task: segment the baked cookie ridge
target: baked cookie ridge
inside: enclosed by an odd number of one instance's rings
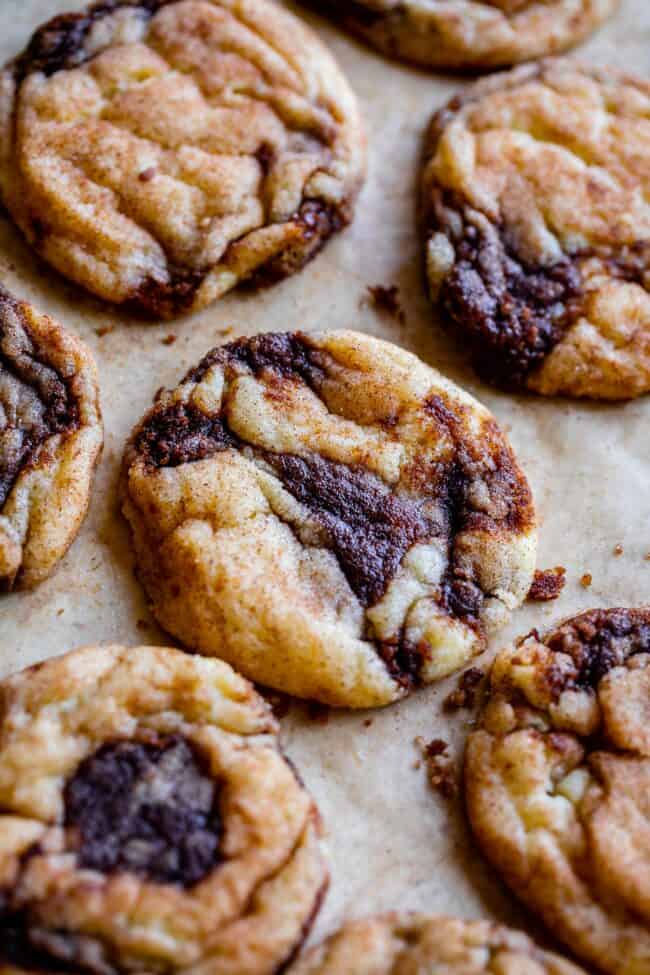
[[[328,875],[321,848],[321,828],[316,808],[277,744],[278,726],[264,700],[224,662],[197,658],[166,648],[85,647],[11,677],[0,685],[3,707],[0,741],[1,828],[3,834],[0,969],[12,975],[73,970],[98,975],[124,975],[135,970],[191,973],[199,966],[228,975],[272,975],[288,962],[306,936],[327,886]]]
[[[404,975],[411,972],[446,973],[461,972],[465,975],[507,972],[531,975],[580,975],[581,969],[557,955],[540,949],[524,934],[487,921],[467,921],[421,913],[394,912],[347,923],[333,935],[304,955],[290,970],[292,975]]]
[[[0,286],[0,589],[29,588],[45,579],[63,556],[77,534],[88,507],[94,471],[102,449],[103,433],[96,368],[89,349],[52,319],[36,311],[29,303],[16,299]]]
[[[0,74],[0,192],[7,209],[32,246],[57,270],[96,295],[152,318],[167,318],[197,310],[245,280],[251,286],[267,284],[300,270],[332,236],[350,221],[365,172],[365,138],[356,99],[327,49],[299,20],[278,4],[259,0],[109,0],[77,14],[60,15],[39,29],[25,50]]]
[[[419,0],[305,0],[307,5],[332,18],[389,56],[425,67],[480,71],[491,70],[560,53],[578,44],[618,9],[621,0],[481,0],[448,0],[436,3]]]
[[[636,397],[650,390],[650,215],[646,158],[650,158],[650,127],[647,120],[650,92],[648,82],[609,69],[552,59],[479,82],[439,111],[431,124],[423,163],[421,213],[427,276],[431,295],[450,331],[463,343],[482,377],[508,388],[524,388],[543,394],[618,400]]]
[[[478,729],[469,736],[465,765],[465,785],[469,817],[480,846],[514,891],[577,956],[601,971],[625,975],[645,970],[650,963],[650,904],[646,881],[647,787],[649,771],[647,721],[650,650],[650,609],[619,608],[588,611],[565,622],[545,637],[534,631],[498,656],[493,666],[488,696]]]
[[[483,648],[486,633],[502,624],[527,593],[534,568],[536,529],[531,493],[510,448],[491,415],[472,398],[404,350],[365,335],[347,331],[326,333],[283,333],[255,336],[214,349],[175,390],[166,391],[134,431],[125,453],[122,483],[123,510],[131,526],[138,572],[161,624],[191,648],[226,658],[252,679],[287,692],[341,706],[366,707],[389,703],[418,685],[451,673]]]

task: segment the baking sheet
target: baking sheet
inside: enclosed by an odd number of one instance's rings
[[[194,317],[160,325],[136,323],[70,285],[35,259],[9,221],[0,216],[0,281],[80,335],[94,351],[100,374],[107,441],[88,516],[79,537],[54,576],[34,592],[2,597],[0,604],[0,676],[66,650],[90,643],[154,644],[171,642],[155,626],[133,574],[127,531],[116,504],[116,482],[124,439],[161,385],[173,385],[211,346],[241,335],[270,330],[353,327],[393,341],[418,354],[485,401],[508,432],[534,490],[541,526],[539,566],[565,565],[568,582],[559,601],[525,605],[492,642],[488,657],[511,637],[593,606],[634,605],[650,600],[650,397],[625,405],[604,406],[507,396],[480,384],[437,326],[423,293],[414,218],[416,177],[422,132],[431,113],[467,81],[429,74],[388,62],[315,17],[308,17],[334,51],[362,102],[370,144],[369,176],[353,226],[300,275],[257,296],[233,294]],[[425,767],[416,768],[415,736],[445,738],[459,757],[470,713],[446,714],[441,703],[457,682],[454,678],[381,712],[325,714],[295,703],[283,721],[285,745],[316,797],[324,818],[332,867],[332,886],[315,933],[324,933],[346,917],[382,909],[415,908],[502,920],[536,930],[474,848],[458,801],[447,801],[428,787]],[[580,51],[586,60],[650,74],[650,5],[647,0],[624,0],[619,15]],[[0,0],[0,57],[3,61],[22,48],[33,28],[52,15],[84,5],[73,0]],[[406,320],[404,325],[362,304],[367,285],[398,285]],[[579,581],[586,572],[594,578],[588,590]]]

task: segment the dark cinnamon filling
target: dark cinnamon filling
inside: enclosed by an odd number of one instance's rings
[[[151,467],[175,466],[200,460],[229,449],[242,450],[272,469],[288,492],[305,507],[323,532],[322,544],[333,551],[352,590],[365,608],[381,601],[408,551],[417,543],[440,538],[448,552],[448,567],[437,598],[446,613],[481,632],[480,617],[485,596],[474,577],[473,569],[455,556],[455,538],[465,530],[523,530],[530,515],[530,496],[495,425],[486,425],[485,438],[493,447],[487,464],[483,445],[472,455],[464,441],[460,421],[440,397],[431,396],[424,407],[455,445],[450,460],[412,470],[413,490],[397,492],[362,465],[349,466],[308,451],[303,455],[279,454],[245,443],[228,425],[226,414],[211,417],[189,402],[156,407],[136,434],[134,450]],[[213,365],[223,368],[227,382],[247,371],[266,378],[269,396],[280,395],[283,381],[304,382],[319,396],[327,379],[327,355],[310,344],[308,336],[298,333],[260,335],[214,349],[184,380],[199,383]],[[429,648],[400,640],[376,645],[391,672],[410,685],[416,682]],[[467,499],[469,485],[478,477],[484,480],[500,514],[499,519],[473,507]]]
[[[128,741],[105,744],[81,764],[65,788],[65,824],[79,867],[110,874],[122,871],[137,875],[148,883],[173,884],[188,888],[200,882],[220,863],[222,826],[218,803],[219,789],[196,750],[182,737],[173,737],[155,745]],[[83,934],[45,928],[29,907],[12,905],[11,892],[0,893],[0,962],[37,972],[100,975],[115,975],[122,970],[110,951],[100,940]],[[24,855],[25,864],[40,852],[36,847]]]
[[[76,840],[76,853],[80,866],[108,874],[119,871],[134,873],[150,882],[192,887],[209,874],[220,861],[221,821],[218,804],[218,787],[205,768],[200,756],[184,739],[177,737],[160,744],[121,742],[105,745],[81,765],[65,788],[65,823]]]
[[[527,265],[508,244],[504,228],[494,227],[494,234],[488,234],[466,219],[463,203],[452,194],[444,193],[434,202],[432,228],[448,235],[455,248],[455,264],[442,285],[439,299],[448,321],[465,339],[476,371],[490,381],[506,385],[521,386],[531,371],[541,364],[575,319],[582,290],[582,276],[576,259],[568,257],[548,267]]]
[[[21,470],[32,462],[42,444],[52,436],[70,432],[79,426],[79,409],[69,390],[66,379],[39,355],[34,345],[19,302],[0,290],[0,510],[4,504]]]

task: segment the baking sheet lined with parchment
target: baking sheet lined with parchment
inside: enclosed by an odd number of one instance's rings
[[[210,347],[241,335],[272,330],[353,327],[396,342],[443,371],[488,404],[507,431],[533,487],[540,521],[539,567],[566,566],[568,584],[557,602],[525,605],[492,641],[487,658],[511,637],[593,606],[638,605],[650,601],[650,396],[625,405],[599,405],[508,396],[479,383],[437,324],[424,295],[415,224],[415,192],[422,133],[431,113],[468,80],[431,74],[391,63],[296,6],[331,46],[360,98],[369,140],[369,173],[353,225],[299,275],[258,295],[234,293],[196,316],[160,325],[138,323],[69,284],[36,259],[6,217],[0,217],[0,282],[55,317],[90,344],[99,368],[106,437],[88,519],[58,571],[34,592],[3,596],[0,603],[0,676],[66,650],[91,643],[154,644],[171,642],[154,624],[133,574],[127,530],[118,510],[116,484],[124,439],[161,385],[173,385]],[[460,800],[447,800],[429,787],[424,766],[417,767],[416,737],[445,739],[459,758],[471,713],[445,711],[443,701],[457,681],[454,677],[383,711],[339,714],[292,703],[283,721],[285,746],[317,798],[324,819],[332,867],[332,885],[315,932],[321,934],[346,917],[388,908],[417,908],[469,917],[492,917],[539,931],[484,862],[470,839]],[[578,52],[586,61],[650,75],[650,6],[646,0],[624,0],[617,16]],[[84,6],[74,0],[0,0],[0,57],[4,61],[22,48],[34,28],[55,14]],[[405,321],[401,322],[363,300],[368,286],[398,285]],[[580,581],[586,574],[593,578],[588,589]]]

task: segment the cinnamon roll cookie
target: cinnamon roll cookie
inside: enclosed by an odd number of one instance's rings
[[[478,730],[468,738],[465,773],[468,812],[479,843],[512,888],[570,949],[599,970],[618,975],[636,975],[650,971],[650,731],[650,609],[593,610],[571,619],[543,639],[534,632],[498,657],[492,670],[490,695]]]
[[[436,114],[429,133],[422,185],[422,205],[428,279],[432,297],[439,304],[446,323],[472,355],[477,371],[488,380],[545,394],[617,400],[635,397],[650,390],[650,83],[606,69],[598,69],[562,60],[551,60],[479,82]]]
[[[201,308],[244,280],[260,284],[297,272],[350,218],[364,172],[364,136],[355,97],[326,49],[291,13],[269,0],[102,0],[84,12],[56,17],[36,32],[27,48],[0,74],[0,192],[11,215],[36,250],[60,272],[102,298],[154,317],[167,317]]]
[[[584,39],[619,7],[621,0],[432,0],[305,0],[309,4],[338,21],[387,55],[426,67],[484,70],[507,66],[567,50]]]
[[[506,439],[485,407],[412,355],[388,343],[349,331],[311,334],[287,333],[245,338],[210,352],[176,389],[163,393],[132,435],[124,457],[123,509],[131,526],[138,570],[160,624],[190,648],[223,657],[252,679],[285,692],[338,706],[365,707],[384,705],[405,695],[412,687],[450,674],[483,648],[486,631],[502,625],[528,592],[534,569],[536,533],[531,493]]]
[[[467,921],[416,913],[401,912],[382,915],[346,924],[340,931],[309,952],[291,968],[290,975],[423,975],[519,975],[581,975],[580,969],[557,955],[541,950],[526,935],[486,921]]]
[[[26,302],[15,299],[0,287],[0,589],[31,587],[42,581],[54,568],[76,536],[88,508],[93,475],[102,447],[103,435],[95,364],[87,347],[50,318],[39,313]]]
[[[64,972],[116,975],[132,972],[205,973],[209,975],[274,975],[300,945],[309,928],[328,880],[319,845],[319,825],[315,806],[277,746],[277,724],[264,700],[226,664],[160,648],[93,647],[75,651],[12,677],[1,684],[0,763],[0,971],[9,975]]]

